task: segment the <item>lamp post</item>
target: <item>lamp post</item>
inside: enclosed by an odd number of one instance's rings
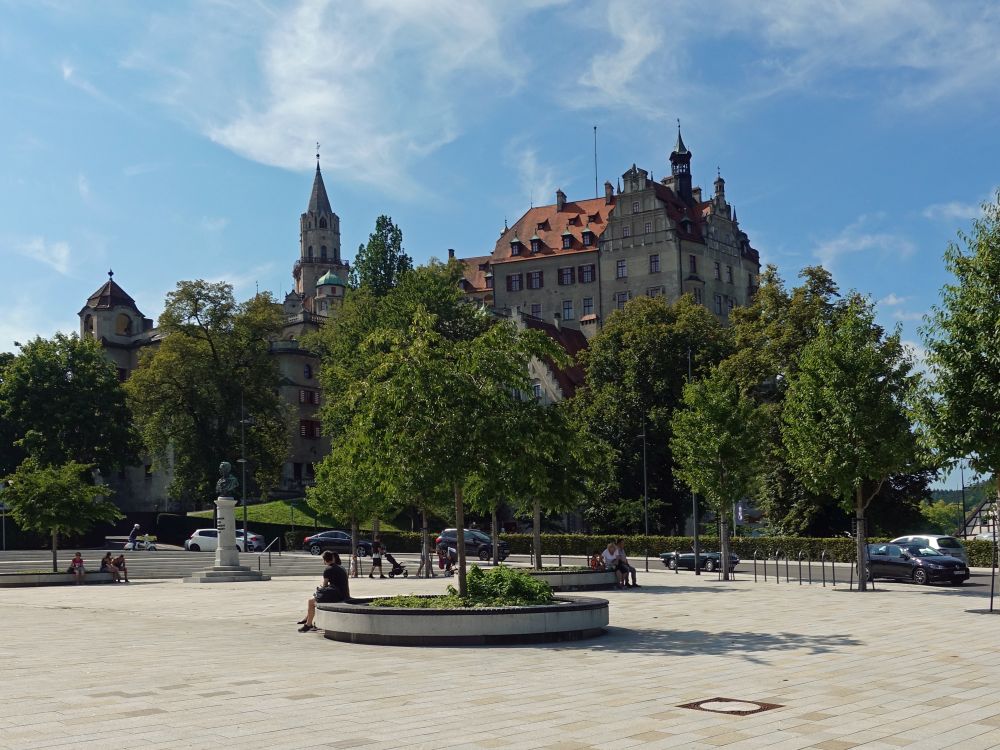
[[[248,528],[248,516],[246,500],[246,475],[245,470],[246,466],[245,449],[245,426],[247,421],[245,417],[244,398],[244,392],[241,388],[241,417],[240,421],[241,433],[241,456],[237,461],[241,466],[241,487],[243,511],[243,537],[244,551],[247,551]]]
[[[698,506],[696,493],[691,492],[692,504],[693,537],[694,571],[695,575],[700,575],[700,565],[698,525]],[[687,351],[688,379],[689,384],[692,380],[692,353],[690,345]]]
[[[2,517],[2,547],[3,551],[6,551],[6,521],[7,507],[5,501],[0,500],[0,517]],[[12,485],[10,480],[6,480],[2,484],[4,491]]]
[[[964,473],[964,465],[960,459],[959,464],[961,480],[961,497],[962,519],[962,526],[961,533],[963,539],[967,538],[967,527],[966,504]]]

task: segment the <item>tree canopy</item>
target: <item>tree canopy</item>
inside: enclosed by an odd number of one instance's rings
[[[383,296],[399,284],[404,275],[413,268],[412,259],[404,252],[402,231],[389,216],[381,215],[377,218],[374,232],[370,234],[367,244],[360,245],[351,270],[352,284],[355,288],[366,288],[376,296]]]
[[[245,430],[246,456],[261,495],[277,484],[289,445],[289,414],[277,391],[281,379],[274,359],[270,354],[270,342],[279,336],[283,323],[280,308],[269,294],[258,294],[243,303],[235,302],[230,284],[199,281],[180,281],[168,297],[158,325],[164,336],[158,347],[146,351],[125,387],[143,440],[158,465],[172,468],[171,496],[199,506],[212,500],[218,462],[223,459],[233,460],[240,455],[241,404],[249,425]]]

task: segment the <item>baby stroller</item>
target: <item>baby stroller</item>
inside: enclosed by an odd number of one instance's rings
[[[406,567],[398,563],[392,555],[386,552],[384,555],[385,559],[390,563],[392,567],[388,574],[390,578],[400,575],[404,577],[408,577],[408,571]]]

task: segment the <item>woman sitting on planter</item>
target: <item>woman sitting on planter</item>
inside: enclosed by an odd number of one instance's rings
[[[624,574],[618,557],[616,545],[613,542],[608,544],[606,549],[602,555],[605,571],[614,571],[616,575],[616,588],[624,588]]]
[[[316,589],[315,597],[309,598],[306,617],[297,624],[302,625],[298,632],[306,632],[319,630],[313,625],[317,602],[324,603],[346,602],[350,600],[349,581],[346,571],[341,567],[341,560],[337,553],[328,550],[323,552],[322,559],[327,565],[323,573],[323,585]]]
[[[81,553],[77,551],[71,561],[69,572],[74,575],[76,584],[82,584],[86,573],[83,559]]]
[[[101,561],[100,568],[100,572],[105,573],[111,573],[113,582],[121,582],[121,575],[117,567],[114,563],[111,552],[107,552]]]

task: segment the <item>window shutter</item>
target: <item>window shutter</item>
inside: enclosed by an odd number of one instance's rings
[[[543,288],[544,284],[544,275],[542,271],[538,271],[538,287],[539,289]]]
[[[506,289],[508,292],[512,291],[512,275],[507,275],[506,278]]]

